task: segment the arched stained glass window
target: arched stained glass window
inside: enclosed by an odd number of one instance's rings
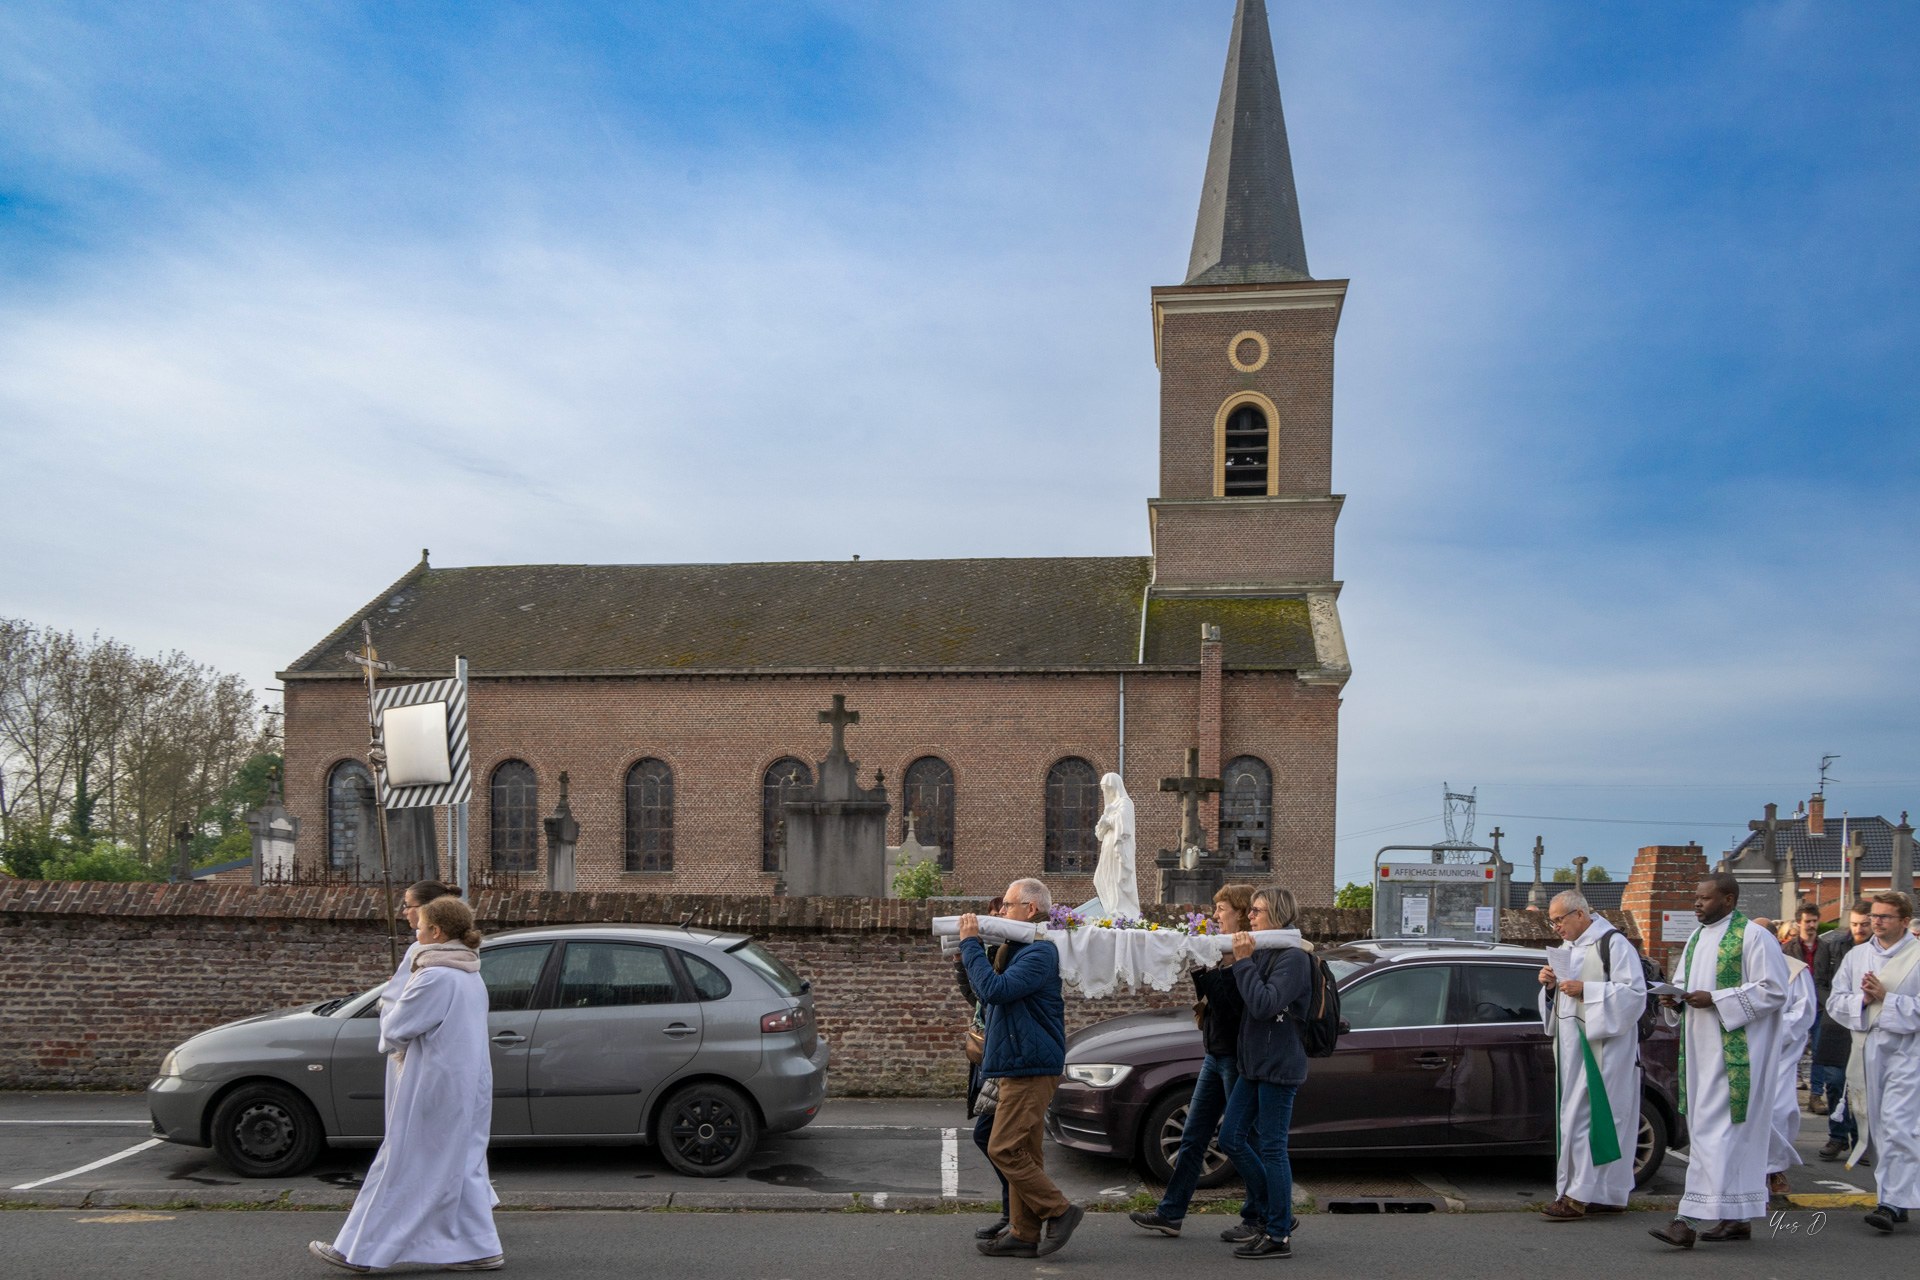
[[[629,769],[625,784],[625,869],[630,872],[671,872],[673,865],[673,777],[671,768],[662,759],[641,759]]]
[[[378,840],[376,821],[373,815],[373,778],[367,767],[357,760],[342,760],[330,771],[327,792],[328,857],[330,867],[336,870],[350,870],[359,867],[363,856],[370,866],[378,857],[377,845],[364,849],[359,846],[364,834],[369,833],[373,842]]]
[[[523,761],[509,760],[498,765],[492,775],[490,790],[490,857],[492,870],[504,872],[526,872],[538,870],[538,835],[540,830],[536,776],[532,767]]]
[[[1098,860],[1099,844],[1093,833],[1103,807],[1096,769],[1084,759],[1069,757],[1056,762],[1049,770],[1046,786],[1044,868],[1047,873],[1090,874]]]
[[[944,871],[954,870],[954,777],[952,767],[940,757],[926,756],[915,760],[908,766],[903,779],[901,807],[901,831],[902,839],[911,829],[920,844],[939,848],[939,867]]]
[[[763,871],[774,872],[780,871],[785,839],[783,804],[798,791],[811,787],[813,780],[810,766],[795,757],[784,757],[768,767],[763,777]]]
[[[1256,756],[1240,756],[1230,761],[1223,771],[1219,807],[1220,847],[1237,861],[1266,860],[1270,846],[1272,783],[1270,768]]]

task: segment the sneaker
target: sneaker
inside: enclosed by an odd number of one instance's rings
[[[1037,1256],[1047,1256],[1063,1248],[1084,1217],[1086,1210],[1081,1206],[1070,1203],[1067,1209],[1061,1214],[1046,1220],[1041,1225],[1041,1238],[1037,1246]]]
[[[1002,1217],[996,1222],[988,1226],[977,1229],[973,1236],[977,1240],[991,1240],[997,1238],[1008,1230],[1010,1224],[1008,1218]]]
[[[1243,1244],[1260,1238],[1264,1233],[1262,1227],[1243,1221],[1222,1231],[1219,1237],[1221,1241],[1234,1244]]]
[[[441,1270],[462,1272],[473,1271],[488,1271],[500,1269],[504,1266],[504,1255],[498,1254],[468,1261],[444,1265]]]
[[[1823,1161],[1830,1162],[1838,1160],[1844,1157],[1848,1150],[1847,1144],[1838,1139],[1831,1139],[1817,1152],[1817,1158]]]
[[[1262,1258],[1291,1258],[1290,1236],[1277,1239],[1262,1232],[1259,1236],[1241,1245],[1233,1250],[1233,1257],[1253,1259]]]
[[[1880,1204],[1864,1216],[1865,1223],[1880,1232],[1891,1232],[1895,1225],[1907,1223],[1908,1217],[1907,1209]]]
[[[981,1254],[992,1257],[1034,1258],[1038,1253],[1038,1247],[1035,1242],[1025,1241],[1013,1236],[1010,1231],[996,1238],[977,1242],[976,1248]]]
[[[1177,1237],[1181,1234],[1182,1226],[1181,1221],[1170,1221],[1161,1216],[1157,1211],[1134,1211],[1129,1214],[1129,1220],[1141,1228],[1171,1237]]]
[[[334,1266],[355,1273],[365,1273],[372,1271],[370,1267],[352,1263],[331,1245],[325,1242],[314,1240],[309,1242],[308,1250],[311,1255]]]

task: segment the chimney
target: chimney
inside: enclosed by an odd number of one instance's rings
[[[1807,801],[1807,833],[1810,838],[1823,838],[1825,833],[1824,828],[1824,795],[1816,794]]]

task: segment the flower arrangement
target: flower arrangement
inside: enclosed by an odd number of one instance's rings
[[[1210,916],[1196,912],[1187,913],[1172,924],[1114,915],[1089,917],[1063,905],[1054,905],[1049,914],[1048,927],[1053,930],[1070,932],[1081,927],[1090,927],[1151,932],[1169,932],[1187,936],[1205,936],[1218,932]]]

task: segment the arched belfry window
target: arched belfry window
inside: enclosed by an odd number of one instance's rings
[[[1223,496],[1264,496],[1269,492],[1270,428],[1267,416],[1254,404],[1240,404],[1229,413],[1224,431]]]
[[[1102,811],[1102,799],[1095,768],[1083,758],[1069,757],[1056,762],[1048,771],[1045,800],[1044,870],[1049,873],[1090,874],[1098,859],[1099,845],[1093,831]]]
[[[359,866],[363,856],[369,866],[378,860],[377,845],[362,849],[361,844],[365,835],[377,842],[377,818],[373,813],[373,778],[367,767],[357,760],[342,760],[330,771],[327,789],[328,856],[330,868],[347,871]]]
[[[540,829],[536,778],[533,768],[522,760],[508,760],[497,766],[492,775],[490,790],[490,858],[493,871],[526,872],[536,870],[538,865],[538,833]]]
[[[1230,761],[1223,771],[1219,807],[1220,848],[1239,860],[1267,859],[1271,838],[1272,781],[1269,767],[1257,757],[1241,756]]]
[[[763,871],[779,872],[785,838],[783,804],[799,792],[812,786],[813,779],[811,770],[805,762],[793,757],[785,757],[770,764],[763,777]]]
[[[940,849],[939,864],[943,871],[954,870],[954,780],[952,767],[940,757],[926,756],[915,760],[908,766],[903,779],[901,807],[901,838],[911,830],[922,845]]]
[[[628,772],[625,784],[625,869],[629,872],[664,872],[673,870],[674,806],[674,787],[672,769],[662,760],[648,758],[635,763]]]

